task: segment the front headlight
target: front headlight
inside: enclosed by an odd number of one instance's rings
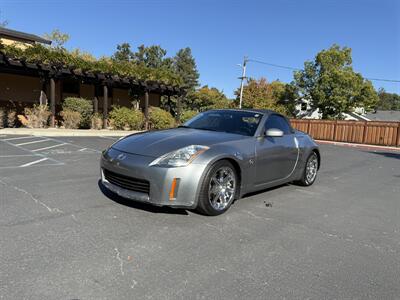
[[[194,159],[202,153],[209,149],[209,147],[200,145],[192,145],[185,147],[172,152],[166,154],[156,159],[148,165],[152,166],[155,165],[167,167],[180,167],[189,165]]]

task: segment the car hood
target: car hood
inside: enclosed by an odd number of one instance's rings
[[[187,128],[176,128],[167,130],[153,131],[135,134],[126,137],[116,142],[112,147],[117,150],[132,154],[154,157],[158,157],[169,152],[191,145],[198,145],[211,146],[216,144],[248,138],[248,137],[240,135],[227,133],[193,129]]]

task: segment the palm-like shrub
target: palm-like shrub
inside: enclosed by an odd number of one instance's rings
[[[47,105],[34,105],[33,108],[25,108],[24,111],[25,118],[19,118],[22,124],[25,126],[32,128],[43,128],[47,127],[49,118],[51,114]]]
[[[65,128],[68,129],[78,129],[81,122],[81,115],[79,112],[68,109],[64,109],[60,114],[63,119],[62,123]]]

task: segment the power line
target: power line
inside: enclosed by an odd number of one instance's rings
[[[270,63],[263,61],[255,59],[247,59],[247,61],[257,63],[274,67],[284,69],[296,71],[302,71],[303,69],[287,66]],[[373,78],[366,77],[364,78],[373,81],[391,82],[396,83],[400,83],[400,80],[392,79]]]

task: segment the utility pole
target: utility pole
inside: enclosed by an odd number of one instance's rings
[[[239,107],[241,110],[242,106],[243,92],[243,87],[244,79],[246,79],[246,66],[248,59],[246,56],[244,58],[243,65],[239,65],[242,69],[242,76],[238,78],[241,79],[240,90],[240,98]]]

